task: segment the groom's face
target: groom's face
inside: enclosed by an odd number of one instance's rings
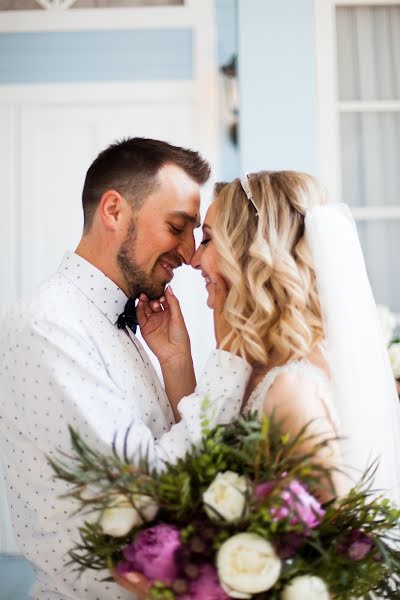
[[[166,165],[158,173],[159,184],[156,189],[144,202],[140,209],[132,212],[125,237],[119,249],[117,260],[131,297],[137,297],[142,291],[151,299],[159,298],[164,292],[165,287],[173,278],[175,269],[184,264],[189,264],[193,256],[195,248],[194,235],[194,228],[199,226],[200,189],[198,185],[181,169],[173,165]]]

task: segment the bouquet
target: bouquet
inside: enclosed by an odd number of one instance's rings
[[[317,495],[318,488],[332,484],[332,472],[315,461],[315,454],[328,444],[330,440],[316,441],[311,452],[302,452],[303,443],[310,440],[307,426],[294,438],[284,434],[282,424],[266,418],[261,422],[253,415],[248,415],[231,424],[210,429],[206,417],[202,420],[203,437],[199,447],[194,448],[175,464],[166,463],[161,473],[151,469],[145,459],[134,465],[127,455],[120,456],[114,447],[107,456],[89,447],[74,429],[70,428],[72,453],[51,461],[57,477],[69,482],[71,488],[67,495],[76,498],[78,511],[86,512],[87,518],[79,533],[79,539],[70,552],[71,564],[77,569],[117,570],[121,575],[132,571],[142,573],[151,583],[149,598],[162,600],[227,600],[231,598],[282,600],[312,600],[361,598],[400,598],[400,580],[399,511],[370,490],[373,467],[345,497],[321,504]]]

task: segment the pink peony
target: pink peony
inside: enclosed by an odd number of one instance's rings
[[[292,480],[287,489],[281,492],[281,497],[284,502],[284,504],[278,508],[271,510],[274,520],[277,521],[284,519],[291,515],[290,524],[295,525],[301,523],[311,529],[317,527],[321,521],[325,513],[320,504],[315,497],[308,493],[305,487],[298,480]]]
[[[263,500],[271,493],[275,486],[275,484],[271,482],[263,482],[265,483],[258,484],[255,488],[255,497],[258,501],[262,501]]]
[[[161,524],[144,530],[138,534],[134,542],[125,548],[123,552],[125,560],[119,564],[118,569],[121,573],[129,571],[136,571],[142,574],[151,581],[160,581],[168,585],[172,584],[178,574],[178,568],[176,560],[176,553],[181,547],[181,543],[179,531],[174,527]]]
[[[216,570],[213,565],[205,564],[200,567],[198,578],[190,582],[188,591],[186,594],[179,596],[179,600],[228,600],[231,598],[224,591],[220,585]]]

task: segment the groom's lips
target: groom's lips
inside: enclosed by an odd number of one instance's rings
[[[160,266],[164,269],[168,276],[169,280],[171,280],[174,276],[174,269],[180,267],[178,266],[181,266],[176,263],[169,262],[164,260],[159,260],[159,262]]]

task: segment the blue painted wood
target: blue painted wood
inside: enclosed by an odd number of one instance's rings
[[[28,83],[73,82],[192,79],[192,31],[188,29],[166,29],[161,30],[52,32],[0,33],[0,83]]]
[[[33,584],[35,578],[33,570],[29,562],[21,557],[15,557],[0,555],[0,596],[1,600],[29,600],[29,591]]]
[[[315,175],[317,168],[317,131],[314,12],[314,0],[238,0],[239,46],[239,61],[241,117],[240,137],[241,141],[241,167],[243,171],[290,169],[308,172]]]

